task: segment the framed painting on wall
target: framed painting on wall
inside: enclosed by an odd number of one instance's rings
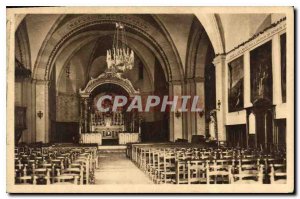
[[[251,102],[254,103],[258,100],[261,99],[267,100],[272,103],[272,41],[268,41],[268,42],[251,51],[250,52],[250,60],[251,82]]]
[[[243,56],[240,57],[228,63],[228,111],[231,112],[238,111],[242,109],[243,109],[244,105],[244,97],[243,99],[244,93],[244,67]]]

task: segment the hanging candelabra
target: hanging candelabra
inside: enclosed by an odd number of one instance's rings
[[[128,48],[125,27],[122,23],[116,23],[116,29],[114,35],[112,49],[107,50],[106,63],[107,61],[107,67],[109,71],[122,72],[124,72],[133,68],[134,64],[134,51]]]

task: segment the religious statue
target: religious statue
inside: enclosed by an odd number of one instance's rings
[[[210,115],[209,129],[210,139],[212,140],[216,140],[216,123],[215,119],[213,115]]]

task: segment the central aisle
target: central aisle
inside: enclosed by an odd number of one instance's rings
[[[96,170],[95,175],[95,184],[153,184],[152,182],[145,173],[144,173],[140,170],[127,158],[126,157],[125,152],[101,152],[99,160],[100,164],[100,168]]]

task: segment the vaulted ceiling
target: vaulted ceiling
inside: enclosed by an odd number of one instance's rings
[[[21,61],[27,57],[28,61],[23,64],[30,68],[37,79],[47,79],[51,73],[54,66],[56,69],[56,82],[58,82],[60,77],[66,66],[70,65],[76,65],[75,72],[84,74],[78,83],[84,85],[89,78],[96,75],[102,71],[105,66],[105,57],[106,49],[110,47],[114,28],[114,22],[119,20],[124,22],[127,26],[128,36],[128,45],[135,51],[140,62],[144,64],[147,76],[150,82],[154,80],[154,69],[155,59],[160,62],[168,81],[176,80],[181,81],[184,76],[189,73],[189,51],[191,47],[191,34],[202,34],[202,39],[199,45],[203,50],[194,49],[200,54],[195,57],[196,62],[193,67],[200,68],[199,72],[193,72],[192,75],[197,76],[204,76],[204,68],[207,50],[209,45],[215,54],[226,52],[248,39],[253,35],[283,17],[281,14],[222,14],[206,15],[180,14],[162,14],[152,15],[148,14],[138,15],[74,15],[52,14],[31,14],[18,16],[17,21],[18,29],[16,34],[20,35],[20,44],[16,45],[16,55]],[[196,26],[192,26],[196,19],[200,25]],[[195,33],[195,27],[202,30],[197,33]]]

